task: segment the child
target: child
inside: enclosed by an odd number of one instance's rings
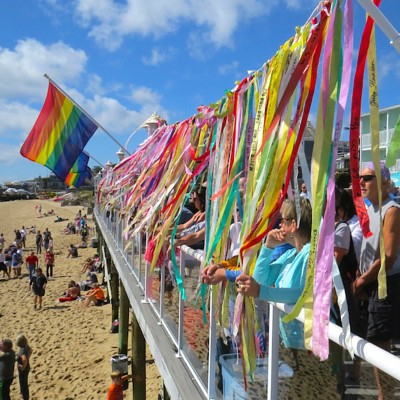
[[[112,384],[109,387],[107,396],[107,400],[123,400],[123,384],[122,382],[126,380],[131,378],[131,375],[122,375],[122,373],[118,370],[116,370],[111,373]]]

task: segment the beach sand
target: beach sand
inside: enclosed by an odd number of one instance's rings
[[[66,289],[69,280],[81,281],[85,279],[85,275],[80,273],[85,259],[94,255],[96,248],[79,249],[79,257],[75,259],[66,258],[69,243],[80,244],[80,236],[60,233],[68,222],[55,222],[56,215],[73,220],[81,206],[62,206],[58,203],[48,200],[21,200],[0,203],[0,232],[4,234],[8,244],[14,240],[14,230],[35,225],[41,231],[48,227],[51,232],[54,240],[55,263],[54,278],[48,282],[42,310],[34,310],[32,293],[29,288],[27,271],[24,264],[22,271],[24,275],[22,279],[3,279],[0,271],[0,334],[2,338],[8,337],[12,339],[16,350],[15,339],[18,334],[25,333],[33,350],[29,380],[32,400],[65,400],[69,399],[90,400],[105,399],[110,381],[111,357],[118,353],[118,335],[109,333],[111,325],[111,305],[83,308],[80,301],[60,303],[57,300]],[[148,362],[146,372],[147,399],[156,399],[161,387],[161,379],[155,364]],[[35,234],[27,235],[27,246],[23,254],[24,259],[32,250],[36,251]],[[19,385],[17,375],[12,386],[11,399],[19,399]],[[54,215],[44,216],[40,218],[35,206],[42,204],[42,215],[52,209],[56,210]],[[132,383],[125,393],[125,398],[131,398]],[[44,266],[44,254],[39,257],[39,265]],[[94,224],[89,215],[88,225],[93,228]],[[147,350],[147,360],[151,360],[151,354]],[[89,238],[94,236],[91,230]]]

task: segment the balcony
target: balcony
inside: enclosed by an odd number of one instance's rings
[[[389,146],[391,140],[394,132],[394,129],[390,129],[388,130],[384,130],[380,131],[380,139],[379,144],[380,148],[384,148]],[[362,134],[360,137],[361,143],[360,148],[361,146],[361,150],[371,150],[371,143],[372,145],[371,137],[371,133],[366,133],[368,134]]]

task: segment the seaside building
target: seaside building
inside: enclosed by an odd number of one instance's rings
[[[389,147],[394,131],[395,126],[400,116],[400,105],[396,105],[380,110],[379,115],[379,128],[380,142],[379,140],[380,158],[382,161],[386,160]],[[370,118],[370,114],[366,113],[361,116],[360,137],[360,168],[362,168],[367,162],[372,161],[372,156]],[[398,158],[394,167],[390,168],[392,179],[398,187],[400,183],[400,158]]]

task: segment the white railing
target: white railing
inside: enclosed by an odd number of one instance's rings
[[[394,129],[387,129],[380,131],[380,137],[379,144],[381,148],[389,146],[394,132]],[[367,133],[360,136],[361,140],[361,149],[364,150],[371,149],[372,142],[371,137],[371,133]]]
[[[142,260],[142,239],[141,234],[132,241],[132,256],[120,245],[124,243],[122,223],[115,214],[112,218],[106,218],[102,215],[103,220],[116,246],[135,277],[139,286],[144,294],[143,302],[150,305],[159,319],[159,325],[163,327],[171,339],[173,345],[177,347],[177,357],[181,357],[206,399],[217,399],[216,384],[216,322],[213,316],[215,312],[213,302],[210,303],[209,351],[207,385],[202,381],[198,368],[192,362],[193,354],[187,353],[184,347],[184,301],[180,297],[179,304],[179,316],[176,336],[165,319],[164,301],[160,300],[158,308],[156,303],[149,298],[148,285],[151,280],[149,274],[149,265]],[[279,379],[278,375],[279,363],[280,333],[279,328],[279,316],[281,311],[288,313],[292,310],[292,306],[285,304],[270,303],[269,326],[268,372],[268,400],[275,400],[279,398]],[[355,354],[364,360],[400,381],[400,359],[363,339],[352,334],[352,343]],[[188,257],[203,262],[203,252],[182,245],[181,250],[180,270],[181,276],[185,275],[186,264]],[[345,348],[343,328],[329,322],[329,339]],[[164,299],[164,285],[165,277],[164,267],[161,272],[160,299]],[[297,318],[304,323],[304,317],[302,312]],[[135,262],[135,248],[137,248],[138,262]]]

